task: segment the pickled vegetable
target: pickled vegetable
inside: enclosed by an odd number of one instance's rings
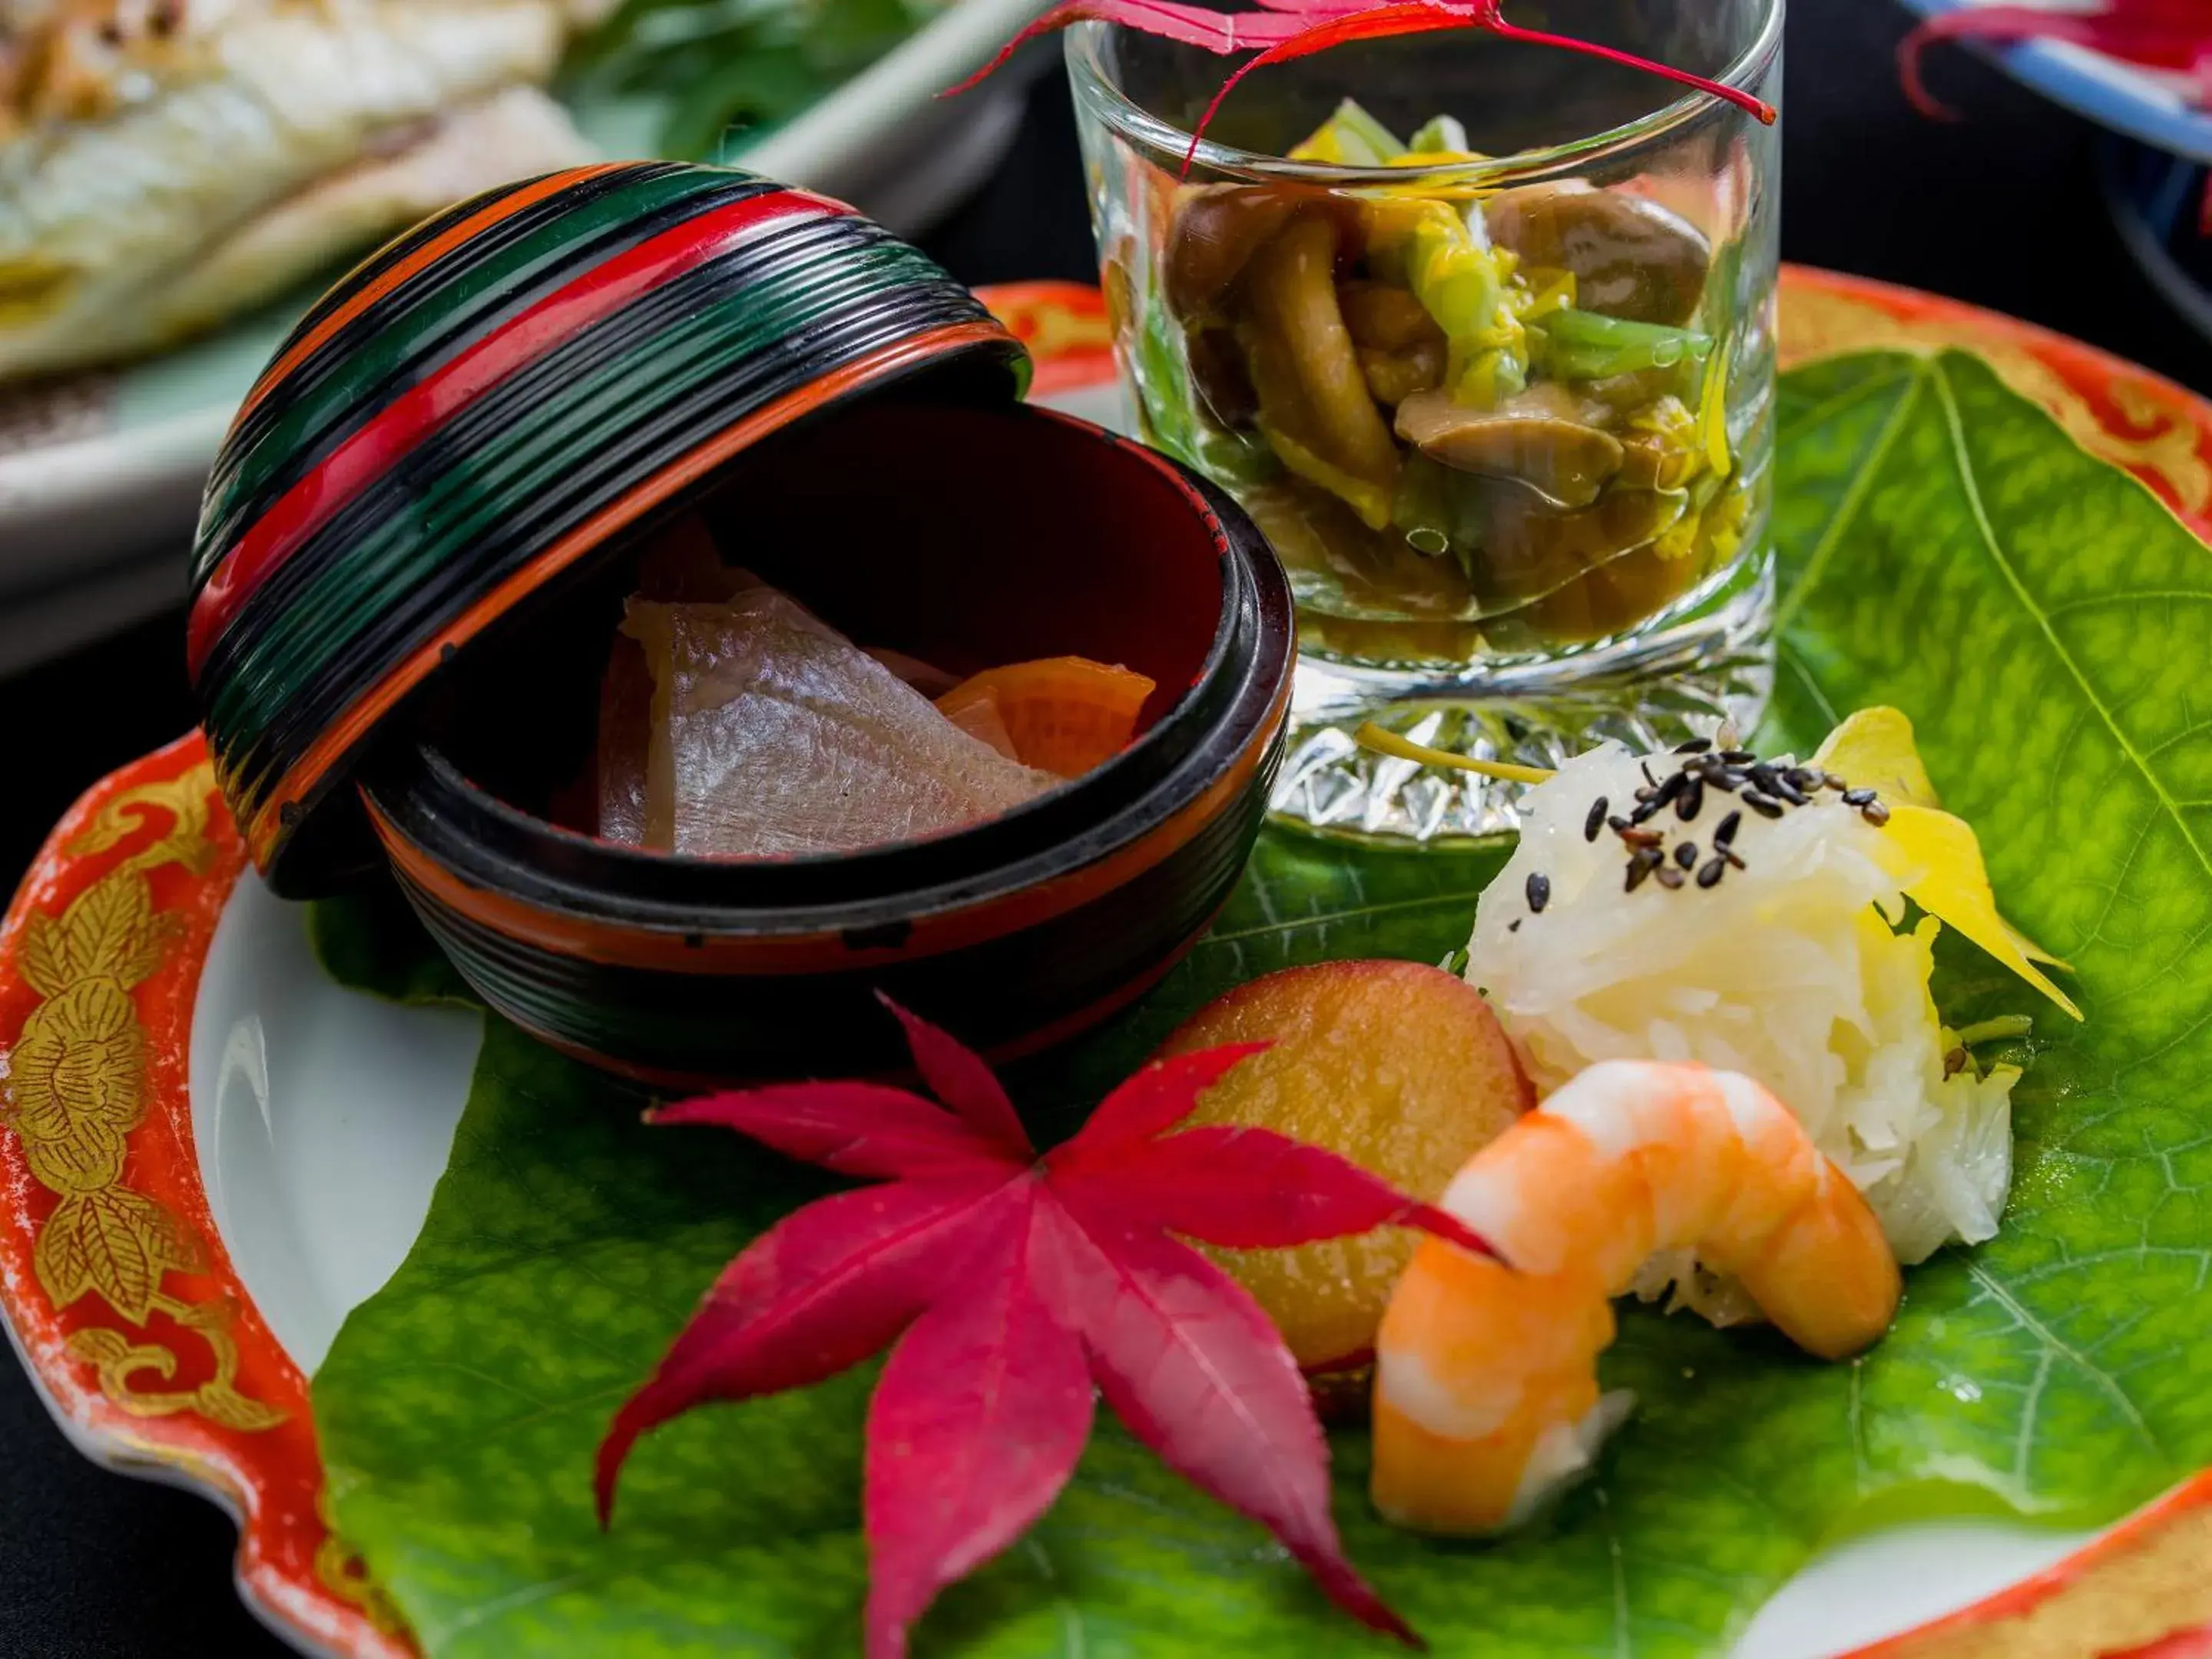
[[[1261,427],[1287,467],[1340,496],[1371,527],[1387,525],[1399,466],[1399,453],[1369,392],[1337,298],[1333,276],[1337,240],[1334,227],[1318,216],[1297,219],[1255,258],[1249,277],[1250,319],[1243,337],[1258,398]]]
[[[1474,158],[1460,125],[1441,115],[1404,139],[1347,100],[1291,156],[1345,167],[1404,169],[1405,183],[1364,183],[1334,192],[1279,183],[1184,189],[1168,230],[1161,276],[1170,331],[1135,331],[1147,434],[1232,486],[1291,569],[1309,648],[1369,661],[1544,648],[1632,631],[1727,567],[1745,544],[1759,480],[1735,453],[1757,410],[1731,428],[1729,356],[1747,347],[1732,326],[1737,247],[1717,249],[1696,225],[1642,195],[1573,179],[1495,192],[1452,166]]]
[[[1565,270],[1576,278],[1578,304],[1590,311],[1627,320],[1677,325],[1688,323],[1699,307],[1711,263],[1711,246],[1695,228],[1661,206],[1639,198],[1570,182],[1505,191],[1484,204],[1486,228],[1497,245],[1510,249],[1528,265]]]

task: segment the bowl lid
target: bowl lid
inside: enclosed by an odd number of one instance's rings
[[[325,890],[374,856],[348,775],[387,716],[469,641],[628,544],[624,532],[700,492],[723,462],[769,434],[854,398],[927,374],[933,397],[998,403],[1019,398],[1029,368],[1024,350],[970,294],[923,254],[841,204],[732,169],[656,161],[577,168],[486,193],[425,222],[346,275],[297,325],[246,399],[208,483],[192,561],[187,665],[222,787],[258,866],[278,892],[299,897]]]

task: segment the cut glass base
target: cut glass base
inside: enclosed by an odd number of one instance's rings
[[[1481,841],[1516,831],[1519,785],[1380,755],[1359,747],[1352,734],[1366,720],[1419,744],[1470,757],[1548,768],[1608,738],[1640,750],[1664,750],[1693,737],[1711,737],[1725,721],[1748,735],[1762,716],[1773,682],[1771,566],[1688,619],[1567,658],[1507,669],[1474,667],[1450,672],[1357,666],[1304,656],[1297,667],[1288,751],[1270,804],[1275,820],[1325,835],[1413,844]]]

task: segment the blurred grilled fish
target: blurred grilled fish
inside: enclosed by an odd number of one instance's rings
[[[541,92],[572,33],[605,13],[609,0],[0,0],[0,380],[94,365],[162,349],[275,295],[337,258],[480,189],[586,159],[585,145],[562,111]]]

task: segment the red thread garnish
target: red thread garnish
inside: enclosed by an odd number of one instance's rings
[[[1284,1246],[1406,1224],[1488,1254],[1465,1226],[1331,1153],[1266,1130],[1208,1127],[1169,1135],[1207,1087],[1265,1044],[1220,1048],[1148,1066],[1109,1096],[1080,1133],[1040,1160],[985,1062],[939,1030],[893,1006],[935,1100],[872,1083],[807,1083],[711,1096],[656,1112],[654,1122],[729,1127],[796,1158],[878,1182],[807,1205],[757,1238],[725,1272],[648,1381],[617,1414],[599,1453],[595,1487],[602,1522],[611,1517],[618,1473],[639,1435],[696,1406],[810,1386],[892,1346],[868,1413],[865,1511],[872,1571],[865,1632],[869,1659],[897,1659],[910,1626],[942,1589],[1002,1553],[1049,1507],[1073,1471],[1092,1425],[1094,1384],[1131,1431],[1195,1486],[1267,1525],[1337,1603],[1373,1629],[1419,1643],[1346,1560],[1330,1510],[1326,1445],[1304,1382],[1277,1330],[1237,1285],[1174,1234],[1237,1249]]]
[[[1182,165],[1187,174],[1205,132],[1228,94],[1249,73],[1263,65],[1308,56],[1349,41],[1460,28],[1476,28],[1510,40],[1576,52],[1662,76],[1734,104],[1770,125],[1778,118],[1774,108],[1747,92],[1616,50],[1567,36],[1513,26],[1502,16],[1502,0],[1260,0],[1265,9],[1231,15],[1174,0],[1061,0],[1011,40],[985,67],[947,93],[963,92],[995,71],[1023,43],[1037,35],[1087,20],[1104,21],[1223,55],[1253,50],[1258,54],[1230,74],[1196,125]]]

